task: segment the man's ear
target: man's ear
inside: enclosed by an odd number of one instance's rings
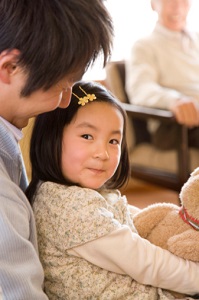
[[[9,84],[11,76],[16,72],[18,58],[20,53],[19,50],[15,49],[14,49],[10,51],[4,51],[1,53],[0,54],[0,81],[1,81],[6,84]]]

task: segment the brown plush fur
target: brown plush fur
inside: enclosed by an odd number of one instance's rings
[[[163,248],[168,250],[174,254],[185,259],[199,262],[199,231],[194,229],[192,226],[184,221],[179,214],[180,207],[173,204],[163,203],[159,203],[148,206],[133,216],[135,226],[140,236],[141,236],[148,240],[152,243]],[[181,189],[180,196],[181,205],[186,209],[189,215],[195,219],[199,220],[199,167],[191,175],[191,176]]]

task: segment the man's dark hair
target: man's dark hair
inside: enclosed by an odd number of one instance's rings
[[[20,52],[18,63],[24,70],[27,74],[27,81],[21,93],[24,97],[41,88],[46,90],[55,84],[64,77],[79,70],[83,74],[88,67],[92,64],[100,53],[103,55],[105,65],[109,57],[111,51],[113,30],[111,18],[104,5],[104,0],[10,0],[0,0],[0,52],[7,50],[18,49]]]

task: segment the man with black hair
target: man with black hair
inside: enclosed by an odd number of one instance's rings
[[[38,255],[35,223],[32,210],[24,194],[28,182],[18,142],[22,136],[21,129],[27,125],[30,118],[47,111],[53,110],[58,107],[67,107],[70,100],[72,86],[95,60],[100,53],[104,55],[104,66],[108,60],[111,50],[113,29],[111,19],[102,0],[36,0],[32,1],[20,0],[0,0],[0,7],[0,237],[0,286],[5,300],[37,300],[48,299],[42,290],[43,280],[43,272]]]

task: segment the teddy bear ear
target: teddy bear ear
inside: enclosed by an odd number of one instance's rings
[[[197,167],[191,174],[191,176],[194,176],[199,175],[199,167]]]

